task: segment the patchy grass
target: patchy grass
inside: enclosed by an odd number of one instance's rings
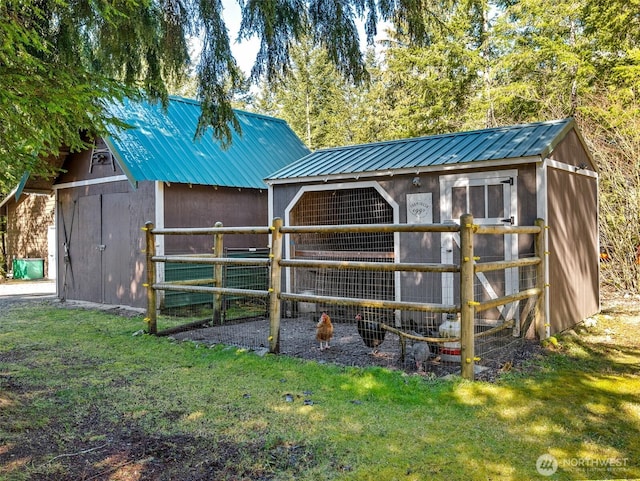
[[[278,356],[263,356],[223,345],[212,348],[147,336],[131,336],[143,326],[141,318],[129,319],[98,312],[42,306],[0,313],[0,479],[11,481],[54,479],[59,480],[426,480],[625,479],[640,478],[640,342],[640,313],[615,309],[598,316],[596,326],[562,337],[526,367],[515,367],[494,383],[428,379],[378,368],[362,369],[319,364]],[[536,461],[545,453],[558,463],[556,473],[546,479],[536,469]]]

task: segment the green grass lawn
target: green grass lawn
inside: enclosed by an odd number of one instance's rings
[[[273,355],[262,356],[222,345],[211,348],[133,333],[143,328],[143,321],[84,310],[43,306],[17,309],[0,314],[0,480],[147,480],[426,480],[633,479],[640,476],[640,318],[620,313],[598,317],[598,325],[578,335],[564,338],[529,366],[514,368],[495,383],[438,380],[381,369],[362,369],[319,364]],[[548,478],[537,471],[536,463],[541,455],[551,455],[540,468],[558,467]]]

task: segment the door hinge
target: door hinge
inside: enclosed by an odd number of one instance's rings
[[[102,244],[103,245],[98,245],[96,246],[97,250],[101,251],[101,252],[105,250],[106,249],[106,245]]]
[[[509,177],[511,178],[501,181],[501,183],[506,184],[513,185],[514,181],[513,177]]]
[[[508,223],[512,225],[514,224],[514,216],[509,217],[511,218],[507,218],[501,219],[501,222],[506,223]]]

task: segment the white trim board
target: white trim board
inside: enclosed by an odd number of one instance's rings
[[[598,173],[590,170],[585,169],[581,169],[576,166],[552,159],[545,159],[545,164],[549,167],[569,172],[577,175],[581,175],[593,178],[598,178]]]
[[[285,226],[290,226],[290,216],[291,210],[295,207],[302,196],[307,192],[314,192],[336,190],[351,190],[365,188],[374,188],[385,200],[392,207],[393,215],[393,224],[399,224],[399,205],[379,183],[375,181],[362,181],[360,182],[353,182],[329,184],[311,185],[302,186],[296,193],[285,209],[283,222]],[[394,277],[395,289],[395,301],[401,301],[401,279],[400,272],[396,271]],[[394,262],[398,264],[400,257],[400,236],[399,232],[394,232]],[[291,256],[291,251],[289,235],[287,233],[284,239],[285,255],[288,260]],[[286,268],[285,283],[287,291],[291,293],[291,273],[289,268]],[[399,316],[395,320],[399,322]],[[399,313],[397,310],[397,317]]]
[[[537,164],[536,169],[537,199],[537,217],[544,220],[546,228],[548,225],[548,177],[547,172],[549,159],[545,159],[544,161]],[[544,255],[543,261],[545,265],[544,271],[545,271],[544,287],[545,291],[544,296],[544,301],[545,319],[547,319],[546,333],[546,337],[550,337],[550,312],[549,287],[549,255]],[[548,233],[544,236],[545,244],[544,249],[546,254],[549,250],[548,237]]]
[[[116,182],[127,181],[129,180],[126,175],[119,175],[117,176],[109,177],[70,182],[53,185],[53,190],[57,190],[69,188],[82,187],[86,186],[104,184]]]

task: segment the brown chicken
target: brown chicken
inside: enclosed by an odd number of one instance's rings
[[[330,347],[329,343],[333,335],[333,326],[330,319],[329,315],[325,312],[323,312],[319,321],[316,327],[316,338],[320,343],[320,350],[328,349]]]

